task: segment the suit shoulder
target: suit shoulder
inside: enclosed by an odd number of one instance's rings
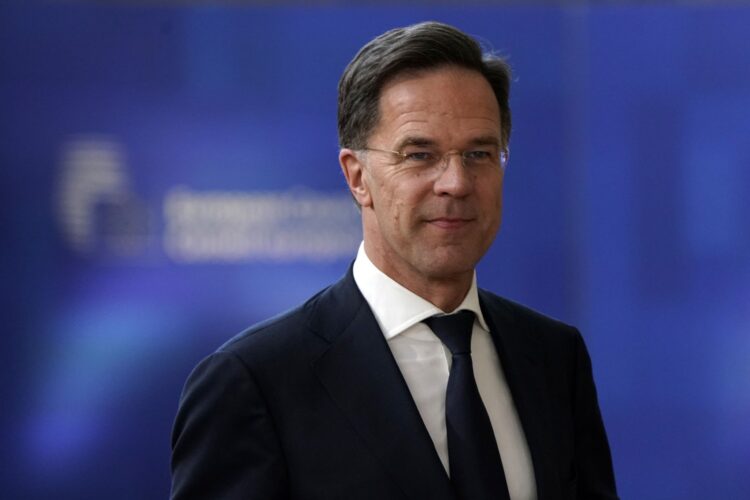
[[[306,344],[306,338],[312,337],[309,326],[310,317],[319,299],[331,287],[327,287],[314,295],[302,304],[249,327],[234,336],[221,345],[216,352],[228,352],[233,353],[245,360],[252,357],[263,356],[273,356],[275,352],[289,353]]]
[[[480,290],[480,296],[482,300],[491,310],[493,314],[502,316],[511,321],[526,329],[534,331],[538,335],[548,335],[579,336],[577,328],[562,321],[542,313],[522,304],[500,296],[486,290]]]

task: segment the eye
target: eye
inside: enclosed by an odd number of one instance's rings
[[[415,150],[413,151],[405,151],[403,154],[403,158],[407,161],[417,163],[430,163],[435,161],[436,154],[430,151],[426,150]]]
[[[472,150],[466,151],[463,155],[466,160],[475,161],[485,161],[492,160],[494,156],[491,151],[481,150]]]

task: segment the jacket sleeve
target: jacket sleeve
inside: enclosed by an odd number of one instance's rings
[[[618,498],[616,490],[611,454],[599,407],[592,371],[591,361],[581,335],[576,330],[575,339],[575,366],[574,405],[575,457],[577,482],[575,498],[582,500],[594,499],[613,500]]]
[[[272,419],[260,390],[251,372],[234,353],[219,351],[205,359],[193,370],[186,383],[180,402],[172,434],[172,454],[171,458],[172,480],[171,499],[176,500],[220,498],[225,499],[288,499],[286,466]]]

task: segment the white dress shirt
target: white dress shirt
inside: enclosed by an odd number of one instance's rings
[[[353,268],[354,280],[373,312],[409,389],[445,469],[449,472],[447,437],[445,418],[445,399],[451,361],[451,354],[434,333],[422,321],[431,316],[447,313],[410,291],[386,275],[370,261],[361,244]],[[475,274],[469,291],[460,306],[450,313],[462,310],[471,310],[476,316],[472,333],[471,348],[474,373],[479,392],[489,416],[502,460],[511,500],[536,500],[536,489],[533,468],[527,443],[494,345],[480,307]]]

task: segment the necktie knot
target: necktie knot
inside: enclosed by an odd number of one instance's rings
[[[455,314],[440,316],[433,316],[424,320],[424,322],[438,337],[451,352],[453,356],[471,353],[471,337],[475,314],[471,311],[464,310]]]

